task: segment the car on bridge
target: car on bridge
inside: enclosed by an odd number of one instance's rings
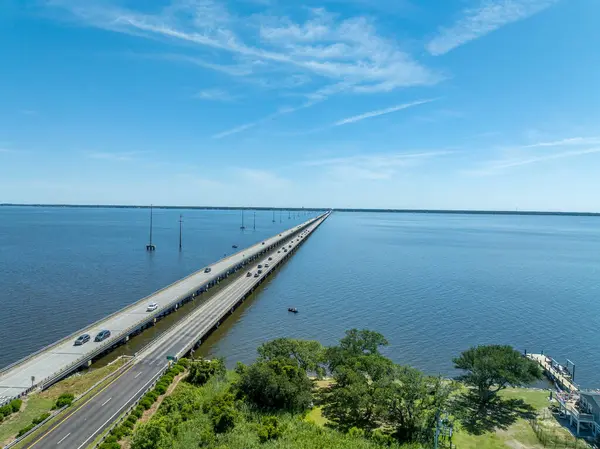
[[[269,264],[265,264],[265,268],[268,268],[269,266]]]
[[[88,342],[90,339],[90,338],[89,334],[82,334],[75,340],[74,344],[75,346],[79,346],[84,344]]]
[[[96,336],[95,338],[95,342],[101,342],[110,337],[111,333],[109,330],[101,330]]]
[[[258,267],[259,269],[263,267],[262,264],[259,264]]]
[[[158,304],[153,302],[153,303],[148,304],[146,311],[147,312],[152,312],[158,309]]]
[[[252,276],[252,272],[248,271],[250,272],[247,272],[247,275],[245,276],[250,277]]]
[[[272,259],[272,257],[269,257],[268,260],[271,261]]]
[[[204,271],[204,273],[209,273],[211,272],[211,268],[209,267],[207,267]]]
[[[260,268],[257,272],[259,275],[262,274],[262,270]]]
[[[254,274],[254,277],[257,278],[259,277],[259,273],[258,272]]]

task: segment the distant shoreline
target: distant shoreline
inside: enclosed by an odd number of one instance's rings
[[[554,216],[600,216],[600,212],[568,212],[546,211],[519,211],[485,210],[419,209],[370,209],[348,208],[332,208],[332,212],[356,212],[379,213],[401,213],[424,214],[447,214],[470,215],[531,215]],[[153,205],[154,209],[200,210],[251,210],[274,211],[321,211],[328,210],[328,208],[316,208],[310,207],[306,208],[256,207],[226,206],[175,206]],[[128,209],[149,209],[150,205],[87,205],[65,204],[29,204],[7,203],[0,203],[0,207],[36,207],[69,208],[105,208]]]

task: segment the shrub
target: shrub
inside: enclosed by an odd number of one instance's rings
[[[151,408],[154,402],[150,399],[146,397],[145,397],[140,401],[139,405],[145,410],[147,410]]]
[[[190,360],[186,358],[181,358],[177,363],[175,366],[179,366],[178,365],[184,368],[184,369],[189,367],[190,365]]]
[[[135,425],[136,424],[130,421],[127,420],[123,422],[122,426],[124,427],[132,430]]]
[[[263,443],[269,440],[273,440],[278,438],[283,434],[283,429],[279,422],[277,418],[273,416],[269,416],[264,418],[261,423],[258,427],[258,434],[259,440]]]
[[[202,359],[191,363],[189,369],[189,373],[186,380],[190,383],[200,386],[204,385],[213,375],[224,375],[226,371],[225,365],[223,359],[207,360]]]
[[[17,437],[21,437],[35,427],[35,424],[32,423],[27,426],[23,428],[18,432]]]
[[[167,391],[167,387],[164,384],[160,383],[158,384],[157,384],[154,390],[158,395],[163,395]]]
[[[104,441],[104,443],[114,443],[118,442],[117,438],[113,435],[111,433]]]
[[[40,416],[32,421],[33,424],[36,425],[40,424],[48,418],[50,417],[50,413],[45,413]]]
[[[154,391],[149,391],[144,397],[144,398],[149,399],[152,403],[155,402],[158,396]]]
[[[19,411],[21,407],[22,403],[22,400],[20,399],[13,399],[9,404],[12,409],[12,412],[15,413]]]
[[[134,425],[137,422],[138,418],[137,416],[132,413],[127,419],[126,421],[132,422]]]
[[[230,392],[215,397],[204,406],[204,413],[208,414],[213,425],[213,429],[215,433],[224,433],[231,429],[235,426],[236,411],[234,405],[234,396]]]
[[[132,409],[131,416],[137,417],[135,418],[138,419],[143,415],[143,410],[141,407],[137,406],[133,411]]]
[[[7,417],[11,414],[12,414],[12,406],[9,404],[3,405],[5,406],[0,407],[0,415]]]
[[[71,393],[62,393],[58,398],[53,408],[53,409],[57,409],[61,408],[65,406],[70,406],[72,403],[74,399],[74,395]]]

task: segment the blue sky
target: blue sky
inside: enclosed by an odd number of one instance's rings
[[[600,2],[593,0],[151,0],[5,0],[0,3],[0,202],[55,203],[356,207],[600,211]]]

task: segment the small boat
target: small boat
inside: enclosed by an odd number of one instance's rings
[[[293,308],[292,307],[288,308],[288,311],[294,313],[298,313],[298,309],[297,308]]]
[[[237,249],[238,247],[238,245],[232,245],[232,248]]]

